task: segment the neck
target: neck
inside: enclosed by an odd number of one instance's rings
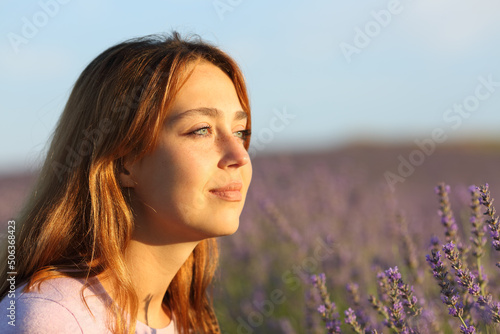
[[[172,316],[170,310],[166,309],[163,304],[163,298],[172,280],[199,242],[192,242],[161,245],[150,245],[137,240],[131,240],[125,252],[125,259],[139,303],[137,318],[140,321],[153,328],[165,328],[170,322]],[[103,285],[111,296],[110,287],[103,282]]]

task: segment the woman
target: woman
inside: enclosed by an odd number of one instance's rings
[[[217,265],[217,245],[214,237],[232,234],[236,231],[252,172],[250,160],[247,152],[250,136],[250,108],[243,76],[234,61],[222,51],[200,40],[187,41],[174,32],[169,38],[154,36],[127,41],[108,49],[91,62],[76,82],[56,129],[35,189],[18,222],[22,229],[16,240],[15,292],[11,286],[13,269],[2,269],[1,308],[6,314],[0,324],[0,333],[211,333],[220,332],[207,291]],[[15,328],[10,322],[13,314],[8,309],[13,302],[15,306]]]

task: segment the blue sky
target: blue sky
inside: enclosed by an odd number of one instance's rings
[[[500,9],[500,3],[495,0],[459,1],[447,0],[322,1],[178,0],[142,1],[53,0],[25,1],[3,0],[0,4],[0,89],[2,119],[0,133],[0,171],[36,168],[40,162],[49,137],[62,110],[74,81],[88,63],[106,48],[128,38],[177,30],[184,34],[195,33],[226,50],[239,62],[247,79],[252,103],[254,152],[329,147],[361,140],[380,140],[394,142],[431,138],[431,132],[440,127],[449,139],[496,136],[500,122],[500,22],[496,16]],[[459,113],[453,105],[464,105]]]

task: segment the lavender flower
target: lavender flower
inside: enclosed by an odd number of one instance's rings
[[[395,293],[400,297],[405,308],[406,313],[412,316],[419,315],[421,310],[417,306],[417,298],[414,294],[413,286],[408,285],[403,282],[402,278],[397,266],[393,268],[389,268],[385,273],[388,278],[389,283]]]
[[[403,300],[403,304],[405,307],[406,311],[409,315],[414,316],[418,315],[421,313],[421,309],[417,305],[418,300],[417,298],[414,294],[414,287],[407,284],[402,284],[399,288],[401,296]]]
[[[382,302],[388,302],[389,298],[388,294],[390,290],[390,286],[386,274],[380,271],[377,275],[377,288],[379,297]]]
[[[476,331],[475,327],[466,323],[465,325],[461,325],[460,327],[461,333],[466,334],[475,334],[476,332]]]
[[[346,289],[351,297],[352,300],[355,306],[359,306],[360,302],[359,285],[355,283],[349,283],[346,285]]]
[[[493,303],[491,294],[490,294],[486,296],[480,296],[478,299],[478,304],[483,307],[481,314],[483,318],[484,322],[489,323],[491,322],[496,323],[500,323],[500,303],[498,302],[494,302]]]
[[[498,302],[494,302],[496,303],[490,303],[490,308],[491,320],[495,323],[500,323],[500,303]]]
[[[458,318],[464,323],[463,317],[464,315],[464,305],[459,294],[455,294],[450,297],[442,295],[442,302],[449,306],[448,307],[449,314],[453,316]]]
[[[360,293],[359,292],[359,285],[355,283],[349,283],[346,285],[346,289],[350,296],[352,302],[355,309],[354,314],[356,316],[356,320],[362,329],[363,327],[365,332],[370,331],[371,327],[369,323],[369,318],[362,309]]]
[[[383,302],[372,295],[369,295],[368,299],[372,306],[385,320],[384,319],[385,324],[389,324],[389,311],[387,306],[385,306]]]
[[[459,257],[458,251],[452,241],[451,242],[443,246],[443,251],[445,252],[446,256],[451,263],[452,268],[455,269],[455,273],[457,277],[457,283],[467,289],[469,293],[473,296],[479,296],[481,291],[479,285],[475,281],[475,276],[466,268],[464,268],[462,262]]]
[[[481,258],[484,253],[484,247],[486,243],[485,233],[486,231],[486,226],[483,224],[482,215],[480,208],[480,196],[479,188],[475,186],[470,186],[469,189],[471,196],[471,202],[470,206],[471,210],[470,222],[472,226],[471,230],[471,234],[470,241],[474,244],[474,249],[472,254],[477,258]]]
[[[463,324],[462,314],[463,316],[463,305],[458,294],[448,278],[448,273],[441,259],[441,255],[439,251],[432,250],[431,255],[427,255],[427,261],[431,266],[433,273],[433,275],[441,288],[441,295],[442,293],[441,301],[448,306],[449,314],[460,319]],[[447,250],[445,251],[451,252],[454,248],[453,242],[442,247]]]
[[[393,268],[390,268],[384,272],[389,281],[389,283],[398,285],[397,284],[400,282],[401,278],[401,275],[399,271],[397,266]]]
[[[447,270],[444,265],[441,259],[441,252],[432,250],[430,255],[427,255],[426,258],[427,262],[430,264],[434,278],[438,281],[438,283],[441,288],[441,292],[446,296],[451,296],[453,293],[453,286],[447,278],[448,274]]]
[[[439,245],[440,241],[439,243],[439,238],[436,236],[432,236],[430,240],[431,247],[432,246],[434,246]]]
[[[450,186],[443,183],[440,183],[435,189],[436,194],[438,195],[439,199],[440,208],[438,212],[441,218],[441,222],[445,228],[445,232],[446,242],[455,242],[455,244],[459,245],[459,239],[457,233],[458,229],[454,218],[449,199]]]
[[[486,207],[487,211],[484,214],[488,216],[487,223],[490,229],[490,235],[492,239],[492,244],[495,250],[500,251],[500,227],[499,218],[496,214],[496,211],[493,205],[494,198],[491,198],[488,182],[479,188],[480,194],[481,204]],[[500,262],[496,265],[500,267]]]
[[[482,294],[485,295],[486,276],[481,265],[481,258],[484,254],[484,247],[487,241],[485,236],[487,228],[483,221],[480,208],[481,202],[481,197],[478,186],[470,186],[469,189],[471,196],[471,203],[470,207],[472,212],[470,218],[470,222],[472,226],[470,240],[474,246],[472,254],[476,259],[475,268],[477,270],[478,282]]]
[[[345,311],[345,320],[344,320],[346,324],[350,325],[354,332],[358,334],[362,334],[366,332],[365,331],[357,320],[356,314],[355,313],[353,309],[349,308],[349,309]]]
[[[399,287],[401,280],[401,275],[397,267],[387,269],[384,274],[387,278],[390,286],[389,295],[391,302],[388,308],[389,312],[389,320],[388,327],[402,331],[402,330],[406,330],[405,315],[403,305],[400,299]]]
[[[340,327],[341,323],[339,319],[339,315],[335,303],[331,302],[326,286],[326,277],[324,273],[319,274],[311,276],[311,281],[319,293],[322,303],[317,310],[321,315],[324,322],[327,330],[329,334],[334,334],[341,333]]]
[[[383,273],[378,273],[379,285],[386,291],[388,298],[388,305],[384,306],[382,302],[371,296],[370,301],[377,311],[383,315],[385,319],[384,324],[388,327],[399,333],[409,333],[414,331],[408,326],[407,319],[407,314],[412,316],[416,315],[420,312],[415,306],[417,299],[412,295],[413,289],[404,283],[398,267],[390,268]]]

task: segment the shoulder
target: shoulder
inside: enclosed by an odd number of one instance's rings
[[[69,278],[54,278],[42,282],[39,286],[35,286],[28,291],[23,291],[26,285],[18,287],[13,293],[9,293],[0,303],[0,316],[5,313],[1,318],[5,320],[0,322],[0,333],[69,333],[73,334],[80,333],[106,333],[106,295],[97,280],[91,282],[95,284],[84,290],[85,302],[82,298],[81,292],[84,285],[84,280]]]

